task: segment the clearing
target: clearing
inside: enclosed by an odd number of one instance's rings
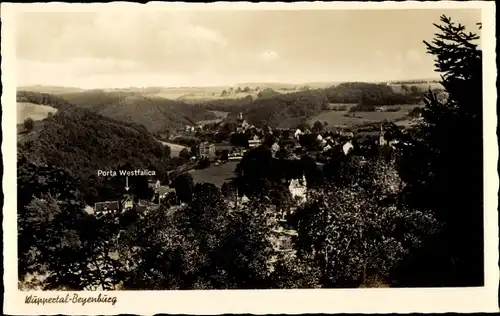
[[[166,146],[169,146],[171,151],[171,157],[175,157],[179,156],[179,153],[184,149],[188,147],[186,147],[178,144],[170,143],[162,141],[159,140],[159,142]]]
[[[234,170],[235,170],[238,163],[239,162],[231,161],[217,165],[212,165],[204,169],[192,170],[190,172],[193,177],[195,183],[211,183],[215,185],[220,188],[224,182],[228,181],[235,176]]]
[[[309,124],[313,124],[317,121],[323,122],[327,122],[329,126],[344,126],[351,127],[371,123],[383,121],[383,120],[394,121],[402,120],[408,115],[409,111],[416,107],[420,107],[420,105],[396,105],[392,106],[385,106],[389,109],[392,107],[398,107],[401,109],[396,112],[356,112],[350,113],[347,111],[324,111],[308,120]],[[345,115],[349,113],[349,117]]]
[[[229,113],[229,112],[218,111],[212,110],[214,111],[209,111],[216,115],[217,118],[212,120],[202,120],[197,122],[198,125],[204,125],[218,123],[222,121],[226,118]]]
[[[36,121],[42,120],[46,118],[50,113],[56,113],[58,110],[50,106],[42,105],[26,102],[17,102],[17,124],[23,123],[25,119],[30,118]]]

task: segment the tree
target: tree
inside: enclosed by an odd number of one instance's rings
[[[34,127],[34,120],[32,118],[28,118],[24,120],[23,125],[23,126],[28,133],[32,131]]]
[[[392,268],[398,265],[409,251],[420,247],[425,236],[433,233],[437,224],[431,213],[421,211],[417,212],[392,205],[386,205],[380,204],[376,196],[359,187],[353,186],[346,187],[329,187],[320,191],[312,191],[309,196],[309,200],[304,207],[299,208],[295,216],[300,218],[298,222],[298,254],[300,259],[315,261],[321,272],[320,281],[324,287],[357,287],[366,283],[372,278],[377,278],[389,283]]]
[[[419,88],[417,86],[413,85],[410,88],[410,92],[414,95],[419,95],[421,92]]]
[[[191,156],[188,149],[186,148],[184,148],[180,151],[179,156],[180,157],[184,159],[190,159]]]
[[[302,130],[300,131],[310,130],[311,128],[309,124],[304,120],[305,121],[303,121],[299,124],[298,124],[296,128]]]
[[[319,133],[323,132],[324,128],[324,126],[320,121],[316,121],[313,126],[312,128],[312,132],[315,133]]]
[[[194,187],[194,181],[192,175],[188,173],[182,173],[174,179],[172,183],[172,187],[176,190],[176,193],[178,197],[181,202],[188,202],[192,200],[192,196]]]
[[[287,148],[280,148],[276,154],[275,155],[276,158],[280,160],[284,160],[288,158],[289,154],[287,150],[285,149]]]
[[[400,173],[406,183],[406,203],[415,207],[432,209],[440,221],[445,225],[443,233],[438,241],[443,247],[434,249],[434,254],[446,254],[440,262],[436,262],[432,254],[420,258],[420,264],[416,264],[411,273],[416,279],[406,281],[422,284],[445,284],[449,286],[483,285],[483,189],[482,94],[482,53],[474,42],[480,38],[477,34],[468,33],[463,25],[457,24],[447,17],[442,15],[440,25],[434,24],[439,31],[431,43],[424,41],[429,54],[435,56],[435,70],[441,73],[442,83],[448,95],[447,100],[440,100],[431,90],[427,93],[422,113],[423,121],[404,141],[412,145],[402,147],[403,153],[400,160]],[[423,269],[437,264],[443,268],[431,275]]]
[[[103,289],[112,289],[122,276],[122,266],[109,256],[115,246],[113,242],[118,227],[114,222],[104,221],[99,221],[84,212],[84,204],[82,196],[78,190],[79,182],[68,170],[49,165],[42,161],[33,161],[21,154],[19,155],[18,182],[18,236],[19,278],[22,279],[27,273],[40,272],[45,273],[47,277],[43,285],[44,289],[65,289],[82,290],[86,288],[99,287]]]
[[[282,133],[282,137],[284,140],[288,140],[290,138],[291,134],[289,130],[284,130]]]
[[[147,289],[151,290],[180,289],[241,289],[272,288],[273,284],[269,277],[269,260],[273,251],[272,245],[269,239],[273,225],[272,219],[273,209],[261,203],[249,203],[237,209],[229,209],[223,199],[220,191],[213,184],[200,184],[195,187],[192,202],[173,213],[161,208],[153,212],[133,229],[123,233],[122,241],[124,245],[122,256],[133,266],[124,283],[126,289]]]
[[[199,169],[204,169],[210,166],[210,160],[208,158],[204,157],[198,162],[197,167]]]
[[[276,142],[276,138],[273,134],[267,133],[264,135],[264,139],[263,144],[269,148]]]

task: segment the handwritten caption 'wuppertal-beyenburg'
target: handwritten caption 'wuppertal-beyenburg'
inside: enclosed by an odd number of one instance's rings
[[[117,301],[117,296],[108,296],[105,294],[100,294],[96,296],[81,296],[74,292],[73,295],[69,294],[63,295],[59,295],[48,297],[41,297],[33,295],[27,295],[25,299],[25,304],[34,304],[38,305],[53,304],[81,304],[82,306],[86,304],[99,303],[106,303],[110,304],[114,306]]]
[[[97,170],[97,175],[100,176],[106,177],[127,176],[155,176],[157,172],[145,169],[137,169],[135,170]]]

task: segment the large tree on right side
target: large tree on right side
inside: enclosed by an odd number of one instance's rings
[[[441,16],[441,24],[434,24],[439,31],[431,43],[424,41],[428,53],[434,56],[436,71],[440,73],[447,96],[444,101],[430,90],[426,97],[422,123],[413,131],[411,139],[403,149],[403,154],[400,162],[401,176],[407,184],[405,198],[407,203],[419,208],[431,208],[444,226],[443,234],[436,240],[428,242],[433,249],[412,259],[405,273],[405,283],[414,283],[418,281],[419,285],[478,286],[484,283],[483,268],[483,190],[482,81],[482,52],[476,43],[480,39],[478,35],[466,31],[464,26],[456,23],[446,16]]]

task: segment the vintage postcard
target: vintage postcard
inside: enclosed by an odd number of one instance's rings
[[[2,4],[2,101],[4,220],[4,313],[13,315],[222,314],[473,312],[498,312],[498,192],[496,120],[495,2],[441,2],[213,3]]]

